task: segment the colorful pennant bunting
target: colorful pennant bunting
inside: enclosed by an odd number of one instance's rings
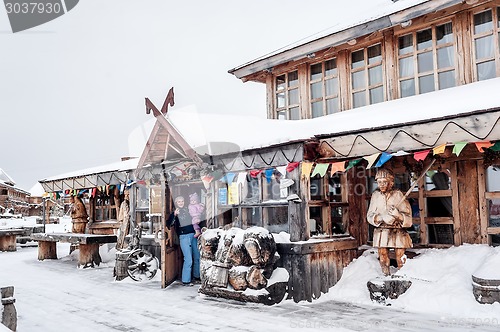
[[[318,165],[317,163],[312,174],[311,173],[311,177],[313,177],[318,174],[322,177],[326,174],[327,168],[328,170],[329,164],[327,163],[319,163]]]
[[[380,153],[376,153],[369,156],[364,157],[363,159],[364,159],[368,162],[367,169],[371,168],[377,159],[380,155]]]
[[[362,159],[361,158],[359,159],[349,161],[347,166],[345,170],[348,170],[358,164]]]
[[[309,176],[311,174],[311,170],[313,166],[313,163],[309,162],[302,162],[302,169],[301,176]]]
[[[477,148],[479,152],[484,152],[484,149],[488,148],[494,145],[494,144],[488,141],[484,141],[486,142],[475,142],[476,148]]]
[[[253,170],[249,171],[250,176],[254,178],[258,178],[256,177],[263,171],[261,170]]]
[[[332,176],[337,172],[344,172],[345,170],[345,163],[343,160],[342,162],[338,162],[334,163],[331,164],[331,176]]]
[[[460,154],[467,144],[467,142],[456,142],[458,143],[454,143],[454,145],[452,153],[455,153],[458,157]]]
[[[384,164],[393,157],[391,156],[393,155],[383,152],[382,153],[379,159],[375,165],[375,167],[380,167]]]
[[[286,174],[286,172],[287,166],[278,166],[280,167],[276,167],[276,169],[281,175],[285,176]]]
[[[299,166],[300,162],[292,162],[288,164],[286,168],[286,170],[289,174],[291,172]]]
[[[265,177],[267,181],[267,183],[270,183],[271,182],[274,171],[274,169],[272,168],[268,169],[267,169],[264,171]]]
[[[434,148],[433,149],[433,154],[435,155],[444,153],[446,148],[446,143],[441,145],[440,145]]]
[[[425,150],[423,151],[415,152],[413,156],[415,160],[419,161],[423,160],[422,161],[426,158],[430,151],[431,150]]]
[[[491,150],[496,151],[500,151],[500,141],[498,141],[491,147],[490,148]]]

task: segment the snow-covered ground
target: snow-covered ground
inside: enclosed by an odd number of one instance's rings
[[[160,288],[159,272],[152,280],[140,283],[127,279],[118,282],[113,279],[114,256],[115,248],[107,245],[101,247],[102,265],[93,269],[77,269],[76,252],[69,255],[69,244],[57,243],[59,260],[37,261],[37,246],[29,243],[18,247],[16,252],[0,252],[0,286],[14,286],[19,331],[223,331],[266,331],[270,330],[291,331],[303,330],[374,331],[500,331],[500,304],[482,305],[476,302],[472,294],[471,273],[482,273],[483,277],[499,276],[498,264],[491,268],[485,268],[483,261],[498,262],[500,249],[481,245],[467,245],[445,249],[421,250],[419,256],[410,260],[398,274],[408,276],[413,284],[406,293],[386,306],[371,302],[366,285],[367,281],[381,276],[376,254],[370,249],[347,267],[341,280],[330,291],[311,303],[305,302],[298,303],[288,300],[272,307],[256,304],[247,304],[199,295],[196,287],[184,287],[176,282],[165,289]],[[47,231],[63,231],[67,226],[63,219],[60,224],[47,225]]]

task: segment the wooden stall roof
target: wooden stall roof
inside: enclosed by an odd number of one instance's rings
[[[330,47],[334,47],[345,43],[349,41],[371,33],[389,28],[420,16],[463,3],[464,0],[404,0],[397,1],[387,0],[384,5],[377,1],[372,7],[360,8],[353,16],[347,15],[344,22],[336,22],[336,25],[296,42],[230,70],[228,72],[241,79],[253,74],[260,72],[291,61],[295,61],[304,58],[308,55]],[[258,81],[264,81],[261,79],[252,79]]]
[[[119,184],[124,183],[130,178],[131,171],[136,169],[138,161],[138,159],[134,158],[110,164],[103,165],[81,170],[71,172],[47,178],[39,181],[46,192],[63,191],[67,189],[81,189],[90,188],[103,185]]]

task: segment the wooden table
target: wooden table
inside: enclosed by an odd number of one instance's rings
[[[38,242],[38,260],[51,259],[57,259],[56,244],[58,242],[70,243],[79,245],[79,261],[78,266],[87,267],[94,267],[94,264],[99,265],[102,260],[99,254],[99,244],[110,243],[117,243],[117,236],[115,235],[79,234],[81,233],[35,233],[31,235],[31,239]]]
[[[23,228],[13,228],[9,229],[0,229],[0,251],[16,251],[16,237],[19,235],[25,235],[27,234],[27,230]]]

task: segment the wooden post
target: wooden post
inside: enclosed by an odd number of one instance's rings
[[[486,190],[486,180],[485,169],[483,160],[478,160],[478,191],[480,223],[480,234],[481,238],[480,243],[484,244],[488,244],[488,235],[487,231],[488,225],[488,208],[487,201],[485,196]]]
[[[306,209],[309,196],[309,177],[307,176],[301,177],[301,165],[290,173],[292,179],[300,179],[298,186],[297,193],[302,202],[289,201],[288,210],[288,216],[290,227],[290,239],[292,242],[297,241],[305,241],[309,239],[309,227],[308,225],[309,213],[308,209]]]
[[[3,235],[5,236],[0,236],[0,251],[16,251],[16,235]]]
[[[16,332],[17,326],[17,312],[14,303],[15,303],[14,294],[14,289],[13,285],[8,287],[4,287],[0,288],[1,299],[1,303],[3,307],[3,310],[0,310],[2,313],[2,319],[0,323],[4,325],[9,329]]]
[[[94,263],[98,266],[99,266],[102,260],[99,254],[99,244],[97,243],[93,243],[91,244],[79,244],[79,251],[80,249],[79,258],[79,266],[86,267],[94,267]]]
[[[51,259],[57,259],[56,246],[56,242],[48,241],[38,241],[38,260]]]
[[[477,188],[478,177],[476,160],[468,160],[466,161],[459,161],[457,164],[458,178],[458,194],[460,202],[459,208],[460,212],[460,215],[462,243],[454,243],[457,245],[464,243],[468,243],[473,244],[480,243],[480,224],[479,219],[478,186]]]
[[[161,288],[166,288],[166,240],[165,236],[166,232],[166,191],[165,176],[163,172],[161,172],[161,227],[160,225],[161,235],[160,245],[161,249],[161,260],[160,264],[161,272]]]

